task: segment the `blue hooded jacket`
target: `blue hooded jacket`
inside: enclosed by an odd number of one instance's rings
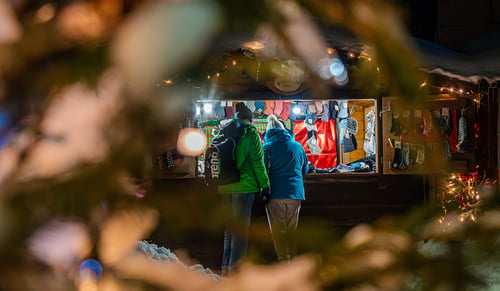
[[[305,200],[303,181],[303,176],[308,172],[308,162],[305,151],[300,143],[296,142],[292,136],[285,130],[278,128],[274,128],[267,131],[264,137],[264,158],[270,181],[271,195],[271,199],[281,199],[285,198]]]

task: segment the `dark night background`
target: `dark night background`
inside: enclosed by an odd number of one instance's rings
[[[492,0],[480,0],[476,1],[460,0],[395,0],[394,3],[402,8],[404,12],[404,16],[409,31],[414,37],[434,42],[459,52],[475,52],[486,49],[498,48],[500,44],[500,1]]]

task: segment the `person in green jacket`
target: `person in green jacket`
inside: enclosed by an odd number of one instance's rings
[[[228,208],[232,210],[232,220],[224,234],[224,246],[222,262],[222,274],[229,274],[242,260],[246,254],[248,245],[248,230],[250,222],[252,207],[257,195],[269,198],[269,180],[264,162],[264,157],[262,141],[255,126],[251,125],[253,113],[242,101],[235,105],[235,119],[230,122],[237,122],[244,123],[245,129],[242,137],[238,142],[236,150],[236,156],[237,166],[240,171],[240,180],[234,183],[218,186],[218,190],[223,202],[227,204]]]

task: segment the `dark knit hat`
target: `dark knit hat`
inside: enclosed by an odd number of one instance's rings
[[[241,120],[250,120],[250,122],[253,118],[253,115],[251,110],[246,106],[244,102],[240,102],[236,104],[235,107],[236,115],[235,113],[236,118],[240,119]]]

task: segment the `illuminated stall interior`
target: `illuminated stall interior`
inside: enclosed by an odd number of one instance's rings
[[[376,138],[377,134],[376,117],[377,112],[375,99],[347,99],[325,100],[304,99],[300,100],[198,100],[196,104],[196,114],[199,126],[206,135],[209,144],[220,129],[221,121],[234,118],[234,105],[239,102],[243,102],[254,112],[253,124],[257,129],[262,138],[265,134],[268,116],[273,114],[283,121],[287,129],[293,132],[296,141],[302,144],[308,158],[311,173],[376,173],[376,157],[377,151]],[[204,154],[198,156],[198,173],[203,176],[204,170]]]

